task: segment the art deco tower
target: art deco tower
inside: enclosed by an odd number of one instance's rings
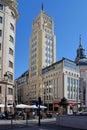
[[[0,103],[3,103],[4,105],[5,100],[5,96],[7,96],[6,99],[6,103],[9,104],[13,104],[13,89],[14,73],[14,65],[15,49],[15,37],[16,25],[16,21],[18,17],[17,4],[16,0],[0,0]],[[7,71],[8,79],[8,83],[4,82],[4,75]],[[7,90],[6,87],[6,83],[7,85]]]
[[[26,94],[30,97],[28,97],[30,101],[30,103],[38,99],[38,96],[40,96],[43,101],[43,97],[42,82],[42,70],[43,68],[48,66],[54,63],[55,61],[56,63],[56,39],[54,33],[54,24],[52,19],[49,15],[45,13],[43,9],[43,4],[42,7],[41,11],[38,15],[33,22],[32,29],[32,35],[30,39],[30,62],[29,79],[29,87],[28,92],[30,93]]]
[[[55,62],[56,62],[56,42],[54,32],[54,24],[52,19],[49,15],[45,13],[43,9],[43,5],[42,4],[42,8],[40,13],[33,22],[32,29],[32,35],[30,41],[30,77],[35,77],[33,76],[41,75],[42,68],[46,67],[50,65]]]

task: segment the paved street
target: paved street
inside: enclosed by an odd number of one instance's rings
[[[9,120],[4,121],[6,120],[0,120],[0,130],[13,130],[11,129],[16,130],[77,130],[79,129],[71,128],[61,127],[56,125],[56,119],[54,118],[51,119],[45,119],[41,120],[41,126],[38,126],[38,120],[34,119],[35,120],[28,120],[28,122],[27,122],[24,120],[16,120],[12,122],[12,124],[11,126],[11,121]]]

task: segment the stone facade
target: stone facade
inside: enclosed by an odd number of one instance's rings
[[[87,71],[87,58],[85,53],[85,49],[83,47],[81,37],[80,35],[80,41],[79,39],[80,43],[79,41],[79,46],[77,50],[77,55],[75,59],[76,64],[79,66],[80,72],[80,95],[81,103],[81,107],[87,107],[87,102],[86,104],[87,101],[87,97],[86,99],[87,95],[86,87],[87,85],[87,81],[86,83],[87,79],[86,73]]]
[[[18,98],[20,93],[21,100],[19,101],[18,99],[18,103],[23,103],[34,104],[38,101],[38,97],[41,97],[42,104],[46,105],[48,109],[49,110],[51,111],[56,110],[54,111],[58,110],[58,104],[63,97],[65,97],[72,106],[78,104],[76,103],[80,103],[80,95],[79,80],[80,76],[79,71],[79,66],[76,65],[75,62],[72,61],[68,59],[64,58],[63,59],[43,69],[42,70],[42,75],[40,75],[37,79],[35,78],[34,80],[34,78],[30,80],[25,80],[26,81],[22,83],[18,83],[17,88]],[[18,78],[17,81],[18,82],[23,79],[26,75]],[[68,113],[70,109],[70,105],[68,108]],[[29,77],[27,76],[27,79],[31,77]],[[28,102],[26,102],[27,98],[28,100]],[[31,85],[32,83],[32,87]],[[25,98],[26,100],[24,100]],[[20,89],[20,92],[19,91]]]
[[[5,97],[7,94],[7,104],[13,104],[14,100],[14,92],[13,88],[14,82],[14,65],[15,49],[15,41],[16,25],[16,21],[18,17],[17,7],[17,3],[16,0],[0,0],[0,103],[5,104]],[[4,75],[7,71],[8,77],[8,81],[6,82],[4,82]],[[7,90],[5,95],[5,90],[7,86]]]
[[[78,102],[78,103],[80,102],[79,95],[79,76],[80,78],[79,72],[79,68],[80,67],[76,66],[76,64],[72,61],[68,59],[64,58],[63,59],[42,70],[42,74],[43,80],[42,79],[43,85],[43,92],[44,90],[43,95],[44,99],[43,103],[47,105],[49,109],[56,109],[57,106],[58,108],[58,104],[63,97],[64,97],[68,100],[70,104],[73,104]]]
[[[38,13],[38,15],[33,22],[32,29],[32,35],[30,39],[30,62],[29,79],[29,98],[31,99],[31,103],[35,101],[36,100],[38,100],[39,95],[40,97],[40,93],[42,86],[41,88],[42,84],[42,68],[46,68],[45,67],[50,65],[55,62],[56,62],[56,38],[54,34],[54,24],[52,19],[49,15],[45,13],[43,9],[42,9],[40,13],[39,15]]]
[[[29,100],[28,95],[29,92],[28,87],[28,81],[29,75],[29,71],[27,71],[23,73],[20,77],[15,80],[15,91],[14,96],[15,94],[15,105],[18,104],[22,103],[29,104]]]

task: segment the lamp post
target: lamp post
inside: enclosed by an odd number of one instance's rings
[[[39,114],[38,112],[39,116],[38,125],[40,126],[41,125],[40,120],[40,109],[41,101],[41,97],[39,97],[38,100],[38,110]]]
[[[18,82],[17,80],[15,87],[15,105],[19,104],[18,103],[18,97],[17,90]]]
[[[8,76],[7,71],[4,75],[5,87],[5,105],[4,112],[7,117],[7,86]]]

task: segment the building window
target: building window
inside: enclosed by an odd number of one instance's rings
[[[9,67],[13,68],[13,64],[10,60],[9,63]]]
[[[9,74],[9,80],[13,80],[13,75],[11,74]]]
[[[73,95],[71,93],[71,99],[73,99]]]
[[[14,39],[10,34],[10,40],[13,44],[14,43]]]
[[[9,49],[9,55],[10,53],[13,57],[13,51],[10,47]]]
[[[1,49],[1,42],[0,44],[0,51]]]
[[[51,87],[50,89],[49,87],[49,93],[53,92],[52,91]]]
[[[71,86],[71,91],[73,91],[73,86]]]
[[[0,65],[1,63],[1,56],[0,58]]]
[[[3,6],[4,5],[0,4],[0,10],[3,10]]]
[[[70,90],[70,86],[68,84],[67,89],[69,92]]]
[[[8,88],[8,95],[12,95],[13,93],[13,89],[12,88]]]
[[[1,85],[0,87],[0,95],[1,93]]]
[[[2,17],[0,17],[0,23],[2,23]]]
[[[11,12],[11,15],[14,19],[15,17],[15,16],[13,12]]]
[[[12,23],[10,23],[10,28],[13,32],[14,31],[14,27]]]
[[[68,93],[68,99],[70,99],[70,93]]]
[[[12,100],[8,100],[8,105],[12,105],[13,103],[13,101]]]
[[[0,36],[2,36],[2,30],[0,30]]]

